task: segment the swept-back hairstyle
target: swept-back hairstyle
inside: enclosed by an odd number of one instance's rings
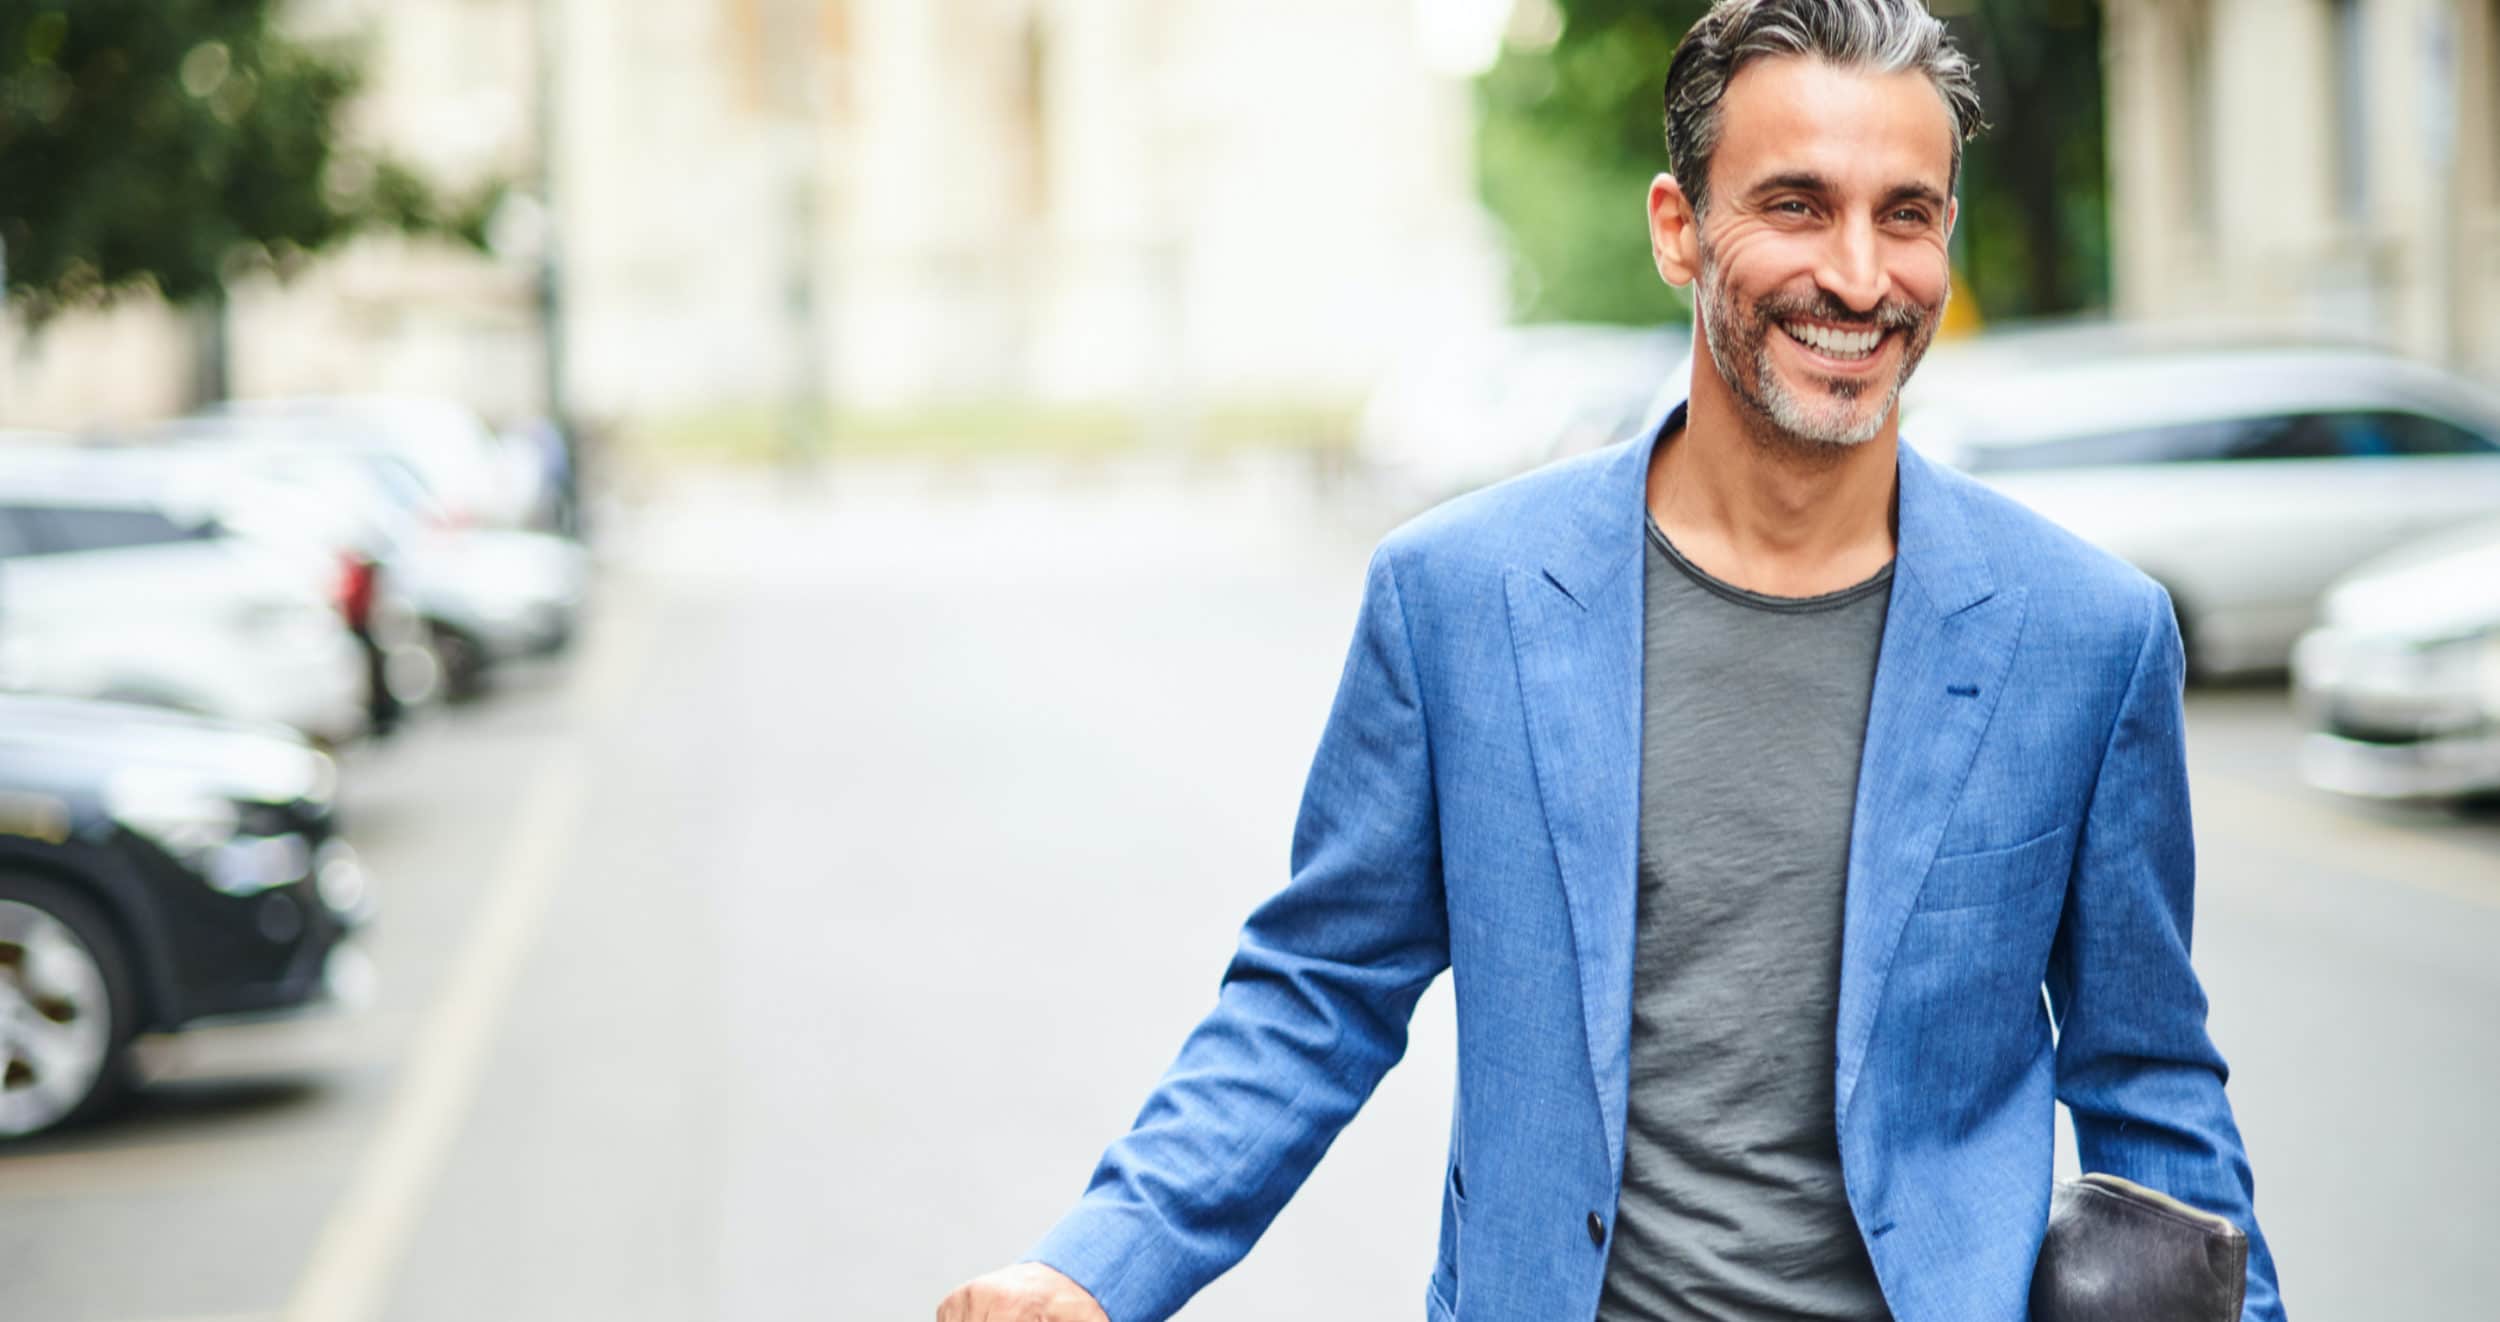
[[[1920,0],[1718,0],[1682,39],[1671,62],[1664,88],[1665,135],[1670,168],[1697,215],[1705,208],[1710,162],[1720,139],[1722,97],[1735,74],[1752,61],[1773,56],[1810,55],[1843,67],[1887,73],[1915,70],[1929,78],[1954,119],[1950,187],[1957,187],[1964,143],[1984,127],[1972,62],[1954,45],[1942,22],[1931,15]]]

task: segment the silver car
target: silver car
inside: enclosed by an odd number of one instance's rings
[[[2333,791],[2377,798],[2436,799],[2500,795],[2500,520],[2411,545],[2348,574],[2328,591],[2321,608],[2319,627],[2301,638],[2292,659],[2296,698],[2311,727],[2299,755],[2302,774],[2311,783]]]
[[[368,729],[365,654],[331,596],[336,584],[335,567],[313,565],[277,545],[236,534],[216,521],[214,504],[185,493],[171,476],[129,456],[91,454],[62,445],[17,444],[0,451],[0,689],[148,703],[236,721],[281,723],[320,739],[343,743]]]
[[[500,663],[560,652],[571,643],[583,613],[591,576],[588,552],[578,543],[555,535],[479,525],[461,516],[399,448],[371,440],[324,417],[244,417],[222,414],[180,420],[147,433],[149,439],[177,447],[199,461],[326,490],[341,509],[349,508],[387,548],[400,583],[428,628],[447,697],[462,698],[481,692]]]
[[[2111,349],[1991,354],[1983,341],[1975,350],[1941,351],[1905,401],[1903,433],[1925,452],[1961,467],[2141,568],[2168,588],[2177,606],[2193,672],[2203,676],[2281,669],[2330,580],[2374,556],[2418,537],[2500,513],[2500,398],[2425,364],[2367,349],[2271,346],[2236,349]]]

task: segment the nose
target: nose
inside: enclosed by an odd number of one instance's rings
[[[1889,293],[1889,273],[1884,265],[1872,215],[1856,214],[1831,230],[1816,275],[1818,285],[1853,311],[1867,313],[1877,309]]]

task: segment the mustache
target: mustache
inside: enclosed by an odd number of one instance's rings
[[[1774,294],[1757,301],[1755,311],[1760,323],[1767,325],[1782,321],[1806,319],[1873,330],[1914,330],[1926,319],[1923,311],[1914,304],[1896,297],[1889,297],[1869,311],[1853,310],[1827,291],[1818,290],[1814,295]]]

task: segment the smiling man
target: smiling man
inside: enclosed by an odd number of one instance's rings
[[[1216,1003],[1074,1208],[1025,1262],[964,1285],[939,1306],[942,1321],[1164,1318],[1247,1251],[1400,1053],[1416,997],[1446,967],[1454,974],[1461,1058],[1437,1258],[1422,1303],[1427,1317],[1475,1322],[1814,1319],[2021,1322],[2050,1204],[2057,1103],[2070,1109],[2080,1160],[2232,1219],[2249,1234],[2245,1318],[2283,1317],[2189,947],[2194,871],[2181,731],[2182,652],[2167,598],[2141,575],[1901,444],[1896,405],[1944,310],[1961,146],[1980,121],[1970,66],[1917,0],[1720,0],[1677,49],[1665,85],[1668,174],[1649,190],[1649,229],[1660,276],[1696,290],[1697,339],[1687,399],[1632,441],[1455,501],[1392,534],[1372,560],[1357,636],[1304,793],[1286,888],[1251,916]]]

